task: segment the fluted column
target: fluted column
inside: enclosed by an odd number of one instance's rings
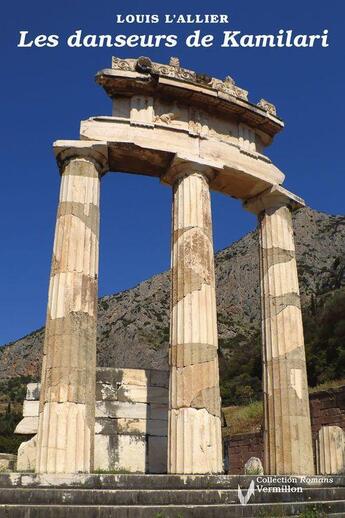
[[[172,255],[171,321],[169,358],[170,366],[168,452],[168,472],[185,474],[222,472],[222,451],[219,380],[217,349],[218,347],[216,313],[215,282],[210,197],[208,178],[211,173],[211,169],[194,163],[179,162],[168,172],[173,188]]]
[[[248,201],[245,205],[249,210],[256,213],[259,219],[260,251],[261,304],[262,320],[264,417],[265,470],[267,474],[314,474],[310,414],[303,329],[292,220],[291,209],[304,206],[304,202],[281,187],[276,186],[254,199]]]
[[[345,469],[345,432],[340,426],[322,426],[319,430],[316,443],[317,474],[323,475],[330,474],[343,474]]]
[[[101,142],[59,141],[54,146],[62,177],[56,225],[49,291],[42,371],[36,471],[40,473],[66,473],[89,472],[93,469],[94,443],[97,297],[98,271],[99,215],[100,176],[104,172],[107,161],[107,147]]]

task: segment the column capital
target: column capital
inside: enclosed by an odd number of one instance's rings
[[[220,162],[206,160],[202,158],[189,157],[181,154],[176,154],[173,159],[168,169],[161,178],[162,183],[170,185],[174,185],[176,181],[185,176],[196,173],[200,174],[210,181],[216,176],[218,170],[223,169],[223,164]]]
[[[245,209],[257,215],[268,209],[276,209],[285,206],[293,210],[306,206],[304,200],[286,189],[279,185],[275,185],[252,198],[244,201],[243,205]]]
[[[73,159],[83,158],[94,162],[100,175],[104,174],[109,170],[108,159],[108,147],[107,142],[99,141],[66,140],[58,140],[53,143],[54,152],[61,175],[62,174],[67,163]]]

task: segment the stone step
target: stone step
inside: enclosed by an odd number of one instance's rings
[[[330,516],[334,515],[345,516],[345,501],[341,500],[324,502],[277,504],[220,505],[170,506],[117,506],[95,505],[79,506],[67,505],[63,506],[53,505],[0,505],[0,516],[8,518],[238,518],[251,518],[255,517],[262,518],[285,518],[299,515],[304,512],[316,510]]]
[[[99,490],[43,488],[1,488],[0,493],[0,504],[34,504],[42,505],[46,504],[63,505],[102,505],[131,506],[140,505],[144,506],[151,505],[201,505],[240,504],[237,490],[218,490],[213,489],[201,490],[114,490],[107,489]],[[265,503],[335,501],[345,500],[345,488],[333,488],[313,489],[307,488],[301,493],[272,493],[255,491],[249,502],[250,504]]]
[[[69,488],[94,489],[126,489],[131,490],[140,489],[157,490],[161,489],[165,490],[192,489],[237,489],[238,485],[245,490],[254,479],[256,485],[261,484],[263,478],[267,480],[267,476],[261,477],[253,477],[241,475],[167,475],[103,474],[50,474],[40,475],[32,473],[0,473],[0,488],[22,487],[26,488],[30,487]],[[291,480],[288,485],[305,488],[345,487],[345,476],[335,476],[331,475],[326,482],[324,476],[311,476],[312,481],[305,477],[292,476],[285,479]]]

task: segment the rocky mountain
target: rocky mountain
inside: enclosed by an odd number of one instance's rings
[[[111,366],[141,368],[167,368],[167,354],[169,334],[169,271],[159,274],[129,290],[101,298],[99,302],[98,349],[98,365],[103,366]],[[234,244],[216,254],[217,299],[221,360],[227,362],[234,352],[234,347],[248,349],[251,340],[257,340],[260,323],[258,254],[258,240],[257,231],[253,231]],[[339,289],[345,286],[345,217],[328,215],[305,207],[294,214],[294,223],[302,302],[306,309],[318,297],[324,293]],[[0,349],[0,375],[3,380],[19,376],[31,376],[35,378],[39,376],[42,345],[44,329],[42,328]]]

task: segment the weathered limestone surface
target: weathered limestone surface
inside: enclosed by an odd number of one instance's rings
[[[23,417],[33,417],[38,415],[39,411],[39,402],[37,401],[29,400],[25,400],[23,404]]]
[[[264,471],[261,460],[259,458],[255,457],[250,457],[244,466],[244,474],[249,475],[263,475]]]
[[[323,426],[319,431],[316,443],[317,473],[321,475],[332,474],[345,474],[345,433],[343,429],[337,426]]]
[[[101,435],[97,434],[95,437],[95,465],[98,469],[107,471],[112,470],[127,471],[137,473],[145,473],[146,467],[146,440],[145,435]]]
[[[98,263],[100,177],[107,165],[107,147],[101,142],[96,143],[70,142],[55,143],[55,149],[62,176],[50,280],[42,373],[36,471],[42,473],[88,472],[93,469],[96,353],[96,322]]]
[[[34,401],[39,399],[40,387],[40,383],[29,383],[27,384],[26,401],[34,400]]]
[[[166,473],[167,469],[168,390],[167,385],[168,373],[164,371],[129,369],[97,368],[96,397],[95,454],[95,469],[114,470],[144,473]]]
[[[210,168],[184,162],[177,162],[169,173],[168,178],[174,182],[173,197],[172,275],[171,314],[171,333],[169,357],[170,367],[168,455],[168,473],[222,473],[222,451],[219,382],[217,349],[218,345],[217,334],[214,268],[210,199],[208,177],[211,172]]]
[[[167,469],[168,391],[167,385],[168,373],[164,371],[129,369],[97,368],[96,397],[95,454],[95,469],[114,470],[144,473],[166,473]]]
[[[22,443],[21,444],[18,450],[17,461],[17,470],[25,472],[26,471],[30,471],[35,470],[36,465],[37,449],[37,434],[29,440]]]
[[[168,371],[163,371],[132,369],[98,368],[96,372],[95,435],[95,450],[94,469],[149,473],[166,473],[167,469],[168,395]],[[24,417],[17,425],[15,433],[20,434],[37,434],[39,409],[38,403],[40,384],[31,383],[28,387],[24,408],[29,404],[31,416]],[[22,443],[18,451],[18,469],[25,471],[35,469],[37,446],[37,435],[27,441]]]
[[[263,347],[264,389],[264,403],[265,421],[264,425],[265,449],[265,472],[269,474],[314,474],[307,376],[302,319],[292,222],[290,209],[304,205],[303,200],[297,198],[281,187],[277,187],[244,204],[248,209],[258,214],[260,226],[260,265]]]
[[[36,416],[24,417],[23,418],[17,425],[14,431],[15,434],[36,434],[38,430],[38,422],[39,408],[37,404],[37,412]]]

